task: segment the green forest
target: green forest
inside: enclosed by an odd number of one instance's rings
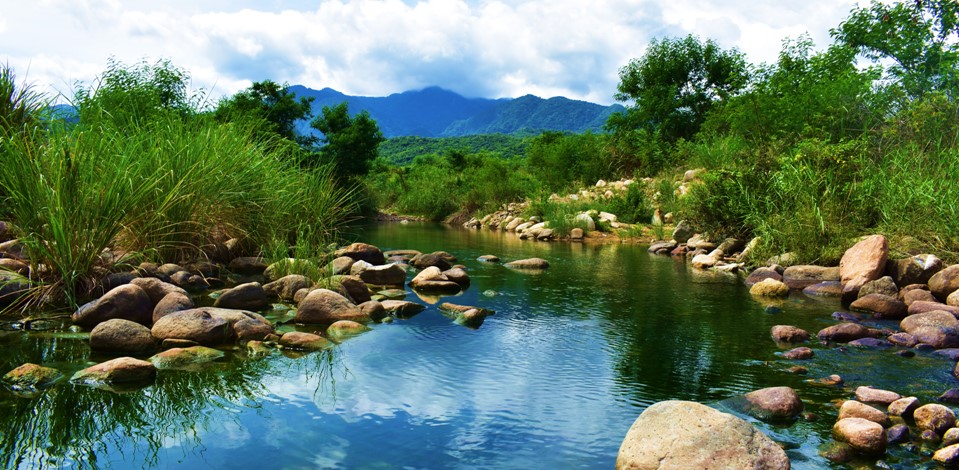
[[[902,251],[932,251],[959,260],[959,186],[959,153],[959,5],[949,0],[873,4],[855,9],[831,31],[832,43],[818,46],[805,35],[785,41],[776,63],[750,64],[737,49],[724,49],[713,40],[694,36],[655,39],[643,55],[622,66],[616,99],[627,107],[609,118],[602,133],[474,136],[440,139],[406,137],[386,140],[369,113],[351,113],[345,103],[312,116],[309,99],[295,96],[286,85],[265,80],[213,104],[203,92],[188,89],[189,73],[166,61],[125,64],[113,60],[93,85],[78,88],[70,99],[77,119],[59,119],[51,113],[51,99],[18,80],[10,66],[0,69],[0,214],[44,271],[29,274],[38,300],[76,305],[95,294],[103,276],[120,264],[201,258],[229,245],[273,259],[320,257],[343,225],[379,209],[438,220],[459,218],[525,199],[537,214],[563,210],[548,198],[606,179],[649,177],[652,182],[605,203],[627,221],[647,221],[655,209],[671,213],[714,237],[760,238],[758,256],[792,251],[804,262],[834,263],[856,235],[886,233]],[[675,197],[676,182],[686,169],[706,168],[701,181],[683,198]],[[305,119],[323,138],[298,134],[295,124]]]

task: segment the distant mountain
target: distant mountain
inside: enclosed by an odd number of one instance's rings
[[[351,115],[366,110],[375,119],[386,137],[410,136],[431,137],[448,137],[500,133],[507,134],[548,130],[579,132],[600,131],[609,115],[624,108],[620,105],[606,106],[559,97],[544,99],[530,95],[514,99],[498,99],[466,98],[454,92],[435,87],[389,95],[385,97],[367,97],[347,95],[329,88],[314,90],[295,84],[288,89],[298,96],[313,97],[314,115],[320,115],[323,106],[334,106],[347,101]],[[307,123],[302,123],[299,130],[305,133],[311,131]]]

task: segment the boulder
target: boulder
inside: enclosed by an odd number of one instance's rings
[[[911,307],[912,303],[920,301],[924,302],[939,303],[933,294],[927,290],[919,289],[912,289],[901,294],[901,297],[904,303],[907,307]]]
[[[840,408],[838,419],[841,420],[847,418],[860,418],[872,421],[884,427],[888,427],[891,425],[889,417],[883,411],[855,400],[846,400]]]
[[[144,355],[149,354],[156,350],[157,344],[149,328],[138,323],[122,319],[115,318],[101,323],[94,327],[90,335],[90,349],[95,351],[134,355]]]
[[[695,231],[690,224],[685,221],[686,220],[681,220],[675,227],[672,233],[672,239],[679,243],[684,243],[690,239],[695,233]]]
[[[807,286],[802,290],[804,294],[812,296],[823,297],[841,297],[842,293],[842,284],[838,281],[826,281]]]
[[[349,320],[340,320],[330,325],[327,329],[327,335],[332,338],[337,339],[343,339],[357,335],[370,330],[370,328],[360,323]]]
[[[785,343],[797,343],[806,341],[810,338],[810,334],[807,331],[797,327],[788,325],[776,325],[771,328],[771,335],[774,341]]]
[[[580,213],[573,218],[572,223],[586,230],[587,232],[596,230],[596,223],[590,215],[586,213]]]
[[[287,349],[311,351],[324,349],[331,346],[331,343],[323,337],[315,334],[300,332],[286,332],[280,339],[280,345]]]
[[[336,257],[346,256],[356,261],[365,261],[374,265],[381,265],[385,264],[385,256],[379,248],[365,243],[354,243],[335,252]]]
[[[267,262],[261,257],[236,257],[231,260],[228,265],[229,272],[230,271],[237,274],[246,275],[262,275],[268,266]]]
[[[932,302],[926,301],[918,300],[911,303],[908,308],[908,312],[909,316],[932,311],[945,311],[959,318],[959,307],[950,306],[937,301]]]
[[[152,325],[152,315],[154,304],[144,290],[134,284],[126,284],[113,289],[97,300],[78,309],[72,316],[73,323],[81,327],[90,328],[110,319],[124,319],[144,325]]]
[[[746,406],[746,412],[753,416],[763,420],[778,421],[795,419],[805,408],[796,391],[787,386],[766,388],[750,392],[745,394]]]
[[[872,235],[860,241],[846,251],[840,261],[840,276],[844,291],[843,298],[850,301],[857,298],[860,288],[866,283],[881,277],[885,269],[889,251],[888,241],[883,235]]]
[[[921,406],[916,409],[913,414],[916,425],[920,431],[930,430],[941,436],[949,429],[956,426],[956,416],[950,407],[934,403]]]
[[[409,284],[413,288],[420,291],[436,293],[447,293],[452,294],[461,291],[461,286],[444,275],[437,266],[430,266],[425,269],[416,275]]]
[[[953,444],[937,450],[933,455],[933,460],[934,460],[944,466],[949,467],[953,467],[959,464],[959,444]]]
[[[177,292],[189,296],[188,292],[182,288],[173,284],[161,280],[156,278],[135,278],[129,283],[140,287],[147,295],[151,302],[151,309],[163,299],[167,295],[172,292]]]
[[[262,340],[274,332],[273,327],[269,320],[257,313],[247,311],[208,307],[204,309],[216,317],[226,320],[230,326],[230,340],[237,340],[241,341],[254,340]]]
[[[827,281],[840,281],[839,267],[826,267],[810,265],[796,265],[785,268],[783,275],[783,281],[790,289],[801,290],[811,285]]]
[[[899,333],[895,333],[889,336],[887,339],[892,344],[906,348],[911,348],[915,346],[919,341],[912,335],[908,333],[900,332]]]
[[[707,269],[717,265],[721,262],[724,255],[722,251],[716,249],[707,254],[703,254],[694,256],[691,263],[694,268],[703,269]]]
[[[406,270],[398,264],[393,263],[377,266],[370,265],[369,263],[359,261],[354,263],[351,269],[350,274],[354,276],[358,276],[361,280],[368,284],[383,286],[388,285],[403,285],[406,281]]]
[[[959,307],[959,290],[952,292],[948,297],[947,296],[946,303],[947,305],[955,307]]]
[[[159,319],[153,326],[151,330],[153,336],[161,341],[165,339],[186,339],[202,345],[208,345],[215,346],[227,343],[233,337],[231,325],[226,319],[215,315],[205,308],[198,308],[171,313]]]
[[[340,320],[369,321],[368,317],[357,307],[342,295],[327,289],[317,289],[309,293],[300,304],[295,316],[295,321],[299,323],[320,324],[331,324]]]
[[[784,358],[792,360],[807,360],[813,358],[815,354],[811,348],[805,347],[799,347],[784,352],[783,355]]]
[[[272,304],[269,296],[260,283],[256,282],[251,282],[238,285],[222,293],[215,301],[214,307],[229,309],[252,310],[267,310],[271,308]]]
[[[342,275],[349,274],[355,261],[351,258],[347,256],[340,256],[331,261],[324,269],[332,275]]]
[[[366,283],[356,276],[342,276],[337,280],[339,284],[337,291],[357,305],[371,300],[371,296],[369,288]]]
[[[867,282],[861,287],[858,294],[858,299],[870,294],[881,294],[893,297],[898,297],[899,289],[893,280],[893,278],[889,276],[884,276],[875,280]]]
[[[749,423],[739,418],[694,402],[678,401],[663,401],[650,406],[638,417],[629,430],[620,448],[616,462],[616,469],[672,469],[717,468],[742,469],[746,468],[774,470],[790,468],[789,460],[781,447]]]
[[[908,316],[900,322],[900,328],[914,337],[920,343],[928,344],[937,349],[959,347],[959,321],[950,313],[943,311],[931,311]]]
[[[943,269],[931,276],[928,282],[929,288],[933,295],[941,301],[945,301],[951,293],[959,289],[959,264],[949,266]]]
[[[764,297],[788,297],[790,290],[788,286],[784,283],[771,278],[767,278],[753,285],[750,289],[750,294],[755,296]]]
[[[449,317],[453,319],[455,323],[472,328],[479,328],[482,324],[487,316],[496,313],[491,310],[477,307],[447,303],[439,304],[440,311]]]
[[[650,253],[659,254],[666,254],[677,247],[676,242],[672,241],[664,241],[651,244],[647,251]]]
[[[833,434],[836,439],[840,441],[848,444],[857,451],[866,454],[880,454],[884,452],[887,444],[884,429],[881,425],[872,421],[866,419],[853,417],[851,418],[840,419],[833,427]]]
[[[462,268],[458,267],[454,267],[448,270],[447,270],[442,273],[447,279],[458,284],[464,289],[470,285],[470,278],[467,272]]]
[[[414,257],[411,261],[411,265],[418,269],[426,269],[430,267],[435,267],[442,271],[448,270],[452,267],[451,262],[444,252],[434,252],[432,253],[424,254]]]
[[[192,346],[184,348],[172,348],[159,353],[149,358],[149,361],[158,369],[188,369],[206,363],[215,361],[225,356],[224,352],[212,348],[201,346]]]
[[[907,305],[895,297],[887,295],[874,293],[866,295],[852,302],[850,306],[850,310],[871,314],[878,319],[883,319],[898,320],[904,318],[907,313]]]
[[[856,399],[861,402],[868,403],[876,403],[885,405],[889,405],[902,397],[897,393],[885,390],[877,389],[866,386],[859,386],[855,391]]]
[[[150,381],[156,378],[157,368],[150,362],[129,357],[121,357],[92,366],[77,372],[70,380],[76,382],[101,382],[112,383]]]
[[[575,227],[570,230],[569,238],[574,241],[581,241],[584,237],[584,230],[578,227]]]
[[[2,378],[2,382],[6,384],[15,390],[26,390],[39,388],[52,383],[61,378],[63,374],[57,369],[46,367],[31,363],[26,363],[6,373]]]
[[[381,303],[382,307],[389,313],[400,318],[409,318],[426,309],[426,307],[420,304],[408,301],[400,300],[386,300]]]
[[[757,283],[766,279],[772,279],[778,281],[782,281],[782,274],[774,268],[770,267],[759,267],[752,271],[747,277],[745,281],[745,284],[750,287]]]
[[[296,274],[293,274],[283,277],[275,281],[263,285],[263,289],[267,295],[288,302],[293,301],[295,294],[299,289],[312,287],[313,283],[310,279],[305,276]]]
[[[378,301],[370,300],[362,303],[357,306],[361,311],[365,315],[375,322],[379,322],[385,318],[388,314],[382,304]]]
[[[504,264],[504,266],[514,269],[527,270],[541,270],[546,269],[550,266],[548,261],[540,258],[529,258],[527,259],[515,260]]]
[[[858,339],[863,338],[876,336],[876,332],[860,324],[846,322],[821,329],[816,336],[822,341],[844,343]]]
[[[886,430],[887,446],[906,442],[909,440],[910,432],[909,427],[906,425],[901,423],[892,426]]]
[[[896,284],[903,286],[911,284],[927,284],[929,280],[932,276],[943,268],[942,260],[931,254],[921,254],[910,257],[899,259],[890,259],[887,263],[887,270]]]
[[[153,312],[153,322],[155,322],[167,314],[179,311],[195,308],[195,304],[189,296],[179,292],[171,292],[162,298],[155,306]]]

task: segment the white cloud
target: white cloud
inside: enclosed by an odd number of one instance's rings
[[[187,1],[48,0],[39,2],[19,2],[0,12],[0,41],[7,45],[5,59],[19,72],[30,67],[29,79],[59,88],[78,80],[89,80],[104,67],[109,56],[128,62],[166,58],[191,72],[196,86],[228,95],[260,79],[299,83],[315,88],[330,87],[352,94],[382,95],[436,84],[470,96],[562,95],[609,103],[618,79],[617,70],[631,58],[640,56],[651,38],[695,34],[716,39],[723,47],[738,47],[754,62],[775,60],[783,39],[808,32],[821,47],[829,42],[828,31],[847,14],[853,3],[673,0],[667,3],[648,0],[553,1],[363,0],[329,0],[318,3],[301,0],[275,0],[269,12],[253,0],[197,2]]]

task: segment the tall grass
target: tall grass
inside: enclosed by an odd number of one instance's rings
[[[37,123],[47,106],[47,101],[42,95],[35,91],[32,85],[27,83],[17,83],[16,76],[9,64],[0,66],[0,128],[6,132],[20,130],[29,125]]]

